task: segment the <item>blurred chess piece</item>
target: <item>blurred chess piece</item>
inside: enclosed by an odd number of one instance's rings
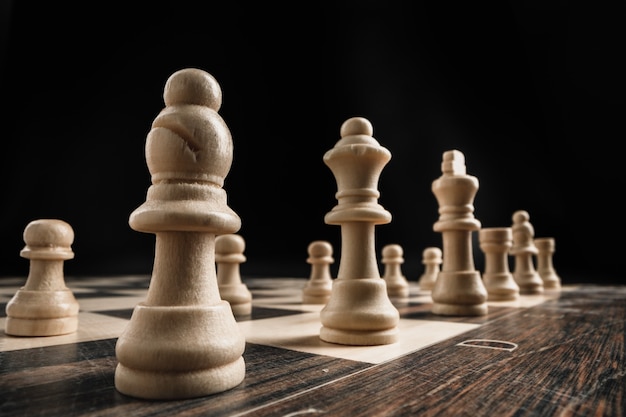
[[[514,256],[515,264],[513,271],[514,278],[520,289],[520,294],[541,294],[544,290],[543,282],[536,270],[533,262],[533,258],[537,253],[537,249],[534,243],[534,229],[532,225],[529,221],[530,216],[528,212],[524,210],[519,210],[514,212],[512,217],[513,221],[512,227],[513,239],[513,243],[509,253]]]
[[[222,299],[229,302],[236,318],[251,315],[252,309],[252,295],[245,283],[243,283],[240,272],[240,264],[247,260],[244,254],[245,246],[245,241],[242,236],[235,234],[225,234],[216,237],[215,250],[215,258],[217,270],[217,277],[220,294]]]
[[[389,299],[385,282],[380,275],[375,247],[375,226],[391,222],[391,214],[378,203],[379,192],[377,187],[381,171],[391,158],[391,153],[372,136],[373,128],[368,119],[354,116],[343,123],[340,130],[341,138],[323,157],[324,162],[334,174],[337,184],[336,196],[338,203],[324,218],[326,224],[340,225],[342,240],[341,258],[337,277],[334,281],[330,298],[320,313],[321,324],[320,339],[327,342],[348,345],[378,345],[394,343],[399,340],[399,312]]]
[[[156,234],[153,270],[146,300],[137,304],[129,322],[117,341],[116,352],[118,362],[115,372],[115,387],[121,393],[139,398],[164,400],[197,397],[224,391],[239,385],[245,377],[245,339],[229,303],[221,298],[216,277],[215,246],[216,236],[237,232],[241,225],[240,217],[227,205],[227,195],[222,186],[232,164],[233,146],[230,130],[218,112],[222,102],[222,91],[214,77],[202,70],[190,68],[175,72],[167,80],[163,95],[165,107],[154,120],[146,139],[145,154],[152,183],[147,192],[146,201],[130,215],[129,224],[135,231]]]
[[[307,249],[308,253],[307,263],[311,265],[310,277],[303,290],[303,297],[302,302],[305,304],[326,304],[330,296],[332,289],[332,277],[330,271],[330,265],[334,262],[332,245],[326,241],[318,240],[310,243]]]
[[[433,230],[442,234],[443,246],[443,265],[431,294],[433,302],[432,313],[440,315],[485,315],[487,311],[487,292],[482,280],[480,272],[475,269],[472,248],[472,232],[480,229],[481,224],[473,215],[473,201],[479,187],[478,178],[466,174],[465,155],[457,150],[452,150],[443,153],[441,168],[443,174],[432,183],[432,191],[436,197],[439,205],[439,220],[433,224]]]
[[[404,262],[403,253],[404,255],[403,248],[397,244],[388,244],[383,247],[382,252],[382,262],[385,266],[384,271],[383,278],[386,282],[387,286],[387,292],[390,298],[407,298],[409,295],[409,285],[407,280],[402,271],[401,266]]]
[[[64,221],[55,219],[41,219],[30,222],[24,230],[23,237],[26,244],[19,255],[30,260],[29,274],[24,286],[20,288],[6,306],[6,316],[5,330],[6,334],[17,336],[54,336],[77,332],[79,305],[72,291],[66,287],[63,269],[65,260],[75,258],[71,246],[74,239],[74,233],[72,227]]]
[[[442,252],[440,248],[436,247],[428,247],[423,250],[422,257],[422,263],[424,264],[425,268],[419,279],[418,283],[420,290],[427,291],[432,291],[440,271],[440,266],[442,262]]]
[[[479,232],[479,238],[480,246],[485,256],[485,268],[482,275],[484,283],[488,293],[488,300],[493,301],[510,301],[519,299],[519,287],[509,269],[508,257],[508,253],[512,245],[512,229],[508,227],[493,227],[491,228],[482,228]]]
[[[538,251],[536,255],[537,263],[537,271],[543,281],[544,289],[549,290],[561,290],[561,280],[556,271],[553,265],[553,255],[555,251],[555,239],[551,237],[545,237],[541,238],[536,238],[533,240]]]

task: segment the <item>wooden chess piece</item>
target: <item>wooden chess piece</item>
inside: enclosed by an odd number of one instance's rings
[[[5,334],[17,336],[52,336],[72,333],[77,330],[79,305],[72,291],[66,287],[64,277],[64,261],[75,257],[71,247],[74,239],[74,233],[72,227],[64,221],[55,219],[41,219],[30,222],[26,227],[23,234],[25,245],[19,255],[30,260],[29,272],[25,285],[19,289],[6,306]]]
[[[146,299],[135,307],[131,319],[116,343],[117,367],[115,371],[115,387],[123,394],[146,399],[178,399],[202,396],[227,390],[241,383],[245,375],[244,351],[245,339],[235,319],[229,303],[221,299],[216,276],[215,247],[216,235],[238,232],[241,225],[240,217],[228,206],[223,184],[232,164],[233,146],[230,131],[218,112],[222,102],[221,88],[213,76],[199,69],[188,68],[173,73],[166,82],[163,97],[166,106],[155,119],[145,141],[146,159],[152,182],[147,192],[146,201],[130,215],[129,224],[136,231],[156,234],[153,271]]]
[[[387,285],[387,292],[390,298],[407,298],[409,295],[409,284],[401,269],[401,266],[404,262],[403,253],[403,248],[397,244],[388,244],[383,247],[382,252],[382,262],[385,267],[383,277]]]
[[[245,241],[242,236],[235,234],[225,234],[216,237],[215,248],[215,257],[217,269],[217,274],[218,286],[221,298],[229,302],[236,318],[248,316],[252,314],[252,295],[247,286],[242,280],[240,270],[240,264],[247,260],[244,254],[245,246]]]
[[[555,239],[551,237],[544,237],[542,238],[535,238],[534,243],[538,251],[536,255],[537,263],[537,271],[542,279],[545,290],[561,290],[561,280],[554,267],[553,262],[553,255],[555,251]]]
[[[541,294],[544,290],[543,282],[536,270],[533,261],[533,256],[537,254],[537,249],[534,243],[534,229],[532,225],[529,221],[530,216],[528,212],[524,210],[518,210],[512,215],[513,223],[512,227],[513,239],[513,244],[509,252],[515,258],[515,264],[513,272],[514,278],[520,289],[520,294]]]
[[[418,281],[419,289],[425,291],[432,291],[440,271],[440,266],[442,262],[442,252],[440,248],[436,247],[428,247],[423,250],[422,257],[422,263],[424,264],[425,268]]]
[[[442,233],[443,247],[443,264],[431,294],[433,301],[432,313],[440,315],[485,315],[487,311],[487,293],[479,271],[475,270],[472,249],[472,232],[480,229],[481,224],[473,215],[474,208],[473,201],[479,186],[477,178],[466,174],[465,155],[457,150],[443,152],[442,176],[432,182],[432,191],[436,197],[439,205],[439,218],[433,227],[434,231]]]
[[[389,299],[385,282],[380,276],[375,248],[375,225],[389,223],[392,215],[377,202],[380,193],[377,188],[380,173],[391,158],[391,153],[372,137],[373,129],[368,119],[356,117],[346,120],[340,128],[341,138],[332,149],[325,153],[323,160],[333,173],[337,182],[337,205],[325,215],[324,221],[328,224],[341,226],[342,248],[338,274],[334,281],[331,296],[320,314],[322,325],[319,338],[327,342],[350,345],[380,345],[398,342],[399,312]]]
[[[334,262],[332,245],[326,241],[318,240],[310,243],[307,249],[309,256],[306,261],[311,265],[311,269],[309,279],[303,289],[302,300],[303,304],[326,304],[330,296],[332,289],[332,277],[330,271],[330,265]]]
[[[508,257],[508,253],[512,245],[512,229],[509,227],[493,227],[491,228],[482,228],[479,232],[479,237],[480,247],[485,256],[485,268],[482,275],[483,279],[488,295],[488,300],[492,301],[511,301],[519,299],[519,287],[509,269]]]

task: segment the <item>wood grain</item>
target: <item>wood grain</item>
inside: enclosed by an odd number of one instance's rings
[[[164,401],[140,400],[120,394],[114,387],[115,357],[115,339],[0,352],[0,416],[158,416],[162,415],[209,416],[283,416],[287,415],[368,416],[623,416],[626,409],[626,364],[624,339],[626,332],[626,287],[616,287],[585,285],[562,293],[559,298],[528,308],[492,307],[487,315],[474,318],[480,326],[454,337],[377,365],[250,343],[245,344],[246,378],[241,384],[228,391],[195,399]],[[429,319],[430,314],[424,305],[399,308],[402,317]],[[484,341],[461,344],[473,340]]]

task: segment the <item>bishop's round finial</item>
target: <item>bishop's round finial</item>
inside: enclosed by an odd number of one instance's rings
[[[220,109],[222,102],[222,93],[221,88],[215,78],[203,70],[192,68],[186,68],[173,73],[166,82],[163,95],[165,106],[172,106],[182,104],[191,104],[205,106],[217,111]]]

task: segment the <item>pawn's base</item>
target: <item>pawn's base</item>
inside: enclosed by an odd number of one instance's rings
[[[398,284],[394,285],[392,284],[387,284],[387,292],[389,297],[392,298],[407,298],[409,295],[409,288],[408,283],[404,284]]]
[[[419,289],[422,291],[431,291],[434,287],[436,280],[436,279],[429,280],[427,279],[423,279],[425,280],[420,279],[418,282]]]
[[[438,303],[434,303],[432,309],[432,313],[437,315],[456,316],[475,316],[486,315],[488,311],[488,307],[486,303],[472,305],[452,304]]]
[[[68,334],[76,332],[78,327],[78,316],[72,316],[70,317],[43,319],[39,318],[35,319],[28,319],[11,317],[7,317],[6,322],[5,333],[14,336],[27,336],[31,337],[48,336],[55,336]]]
[[[17,336],[53,336],[74,333],[78,327],[78,317],[79,305],[70,289],[55,290],[28,290],[21,288],[7,304],[6,309],[7,316],[5,328],[5,334]]]
[[[542,279],[543,285],[545,290],[560,290],[561,288],[561,281],[559,277],[555,274],[551,274],[547,273],[542,275],[542,273],[538,271],[539,274]]]
[[[488,293],[488,301],[513,301],[519,299],[519,287],[515,282],[513,277],[510,273],[501,273],[483,273],[483,281]]]
[[[252,303],[250,302],[245,302],[247,303],[231,304],[231,308],[233,313],[235,317],[241,317],[250,316],[252,312]]]
[[[544,284],[538,273],[534,272],[525,272],[521,273],[515,273],[514,278],[520,289],[520,294],[530,295],[531,294],[542,294],[544,291]]]
[[[327,303],[330,298],[330,294],[311,294],[303,293],[302,300],[303,304],[327,304]]]

